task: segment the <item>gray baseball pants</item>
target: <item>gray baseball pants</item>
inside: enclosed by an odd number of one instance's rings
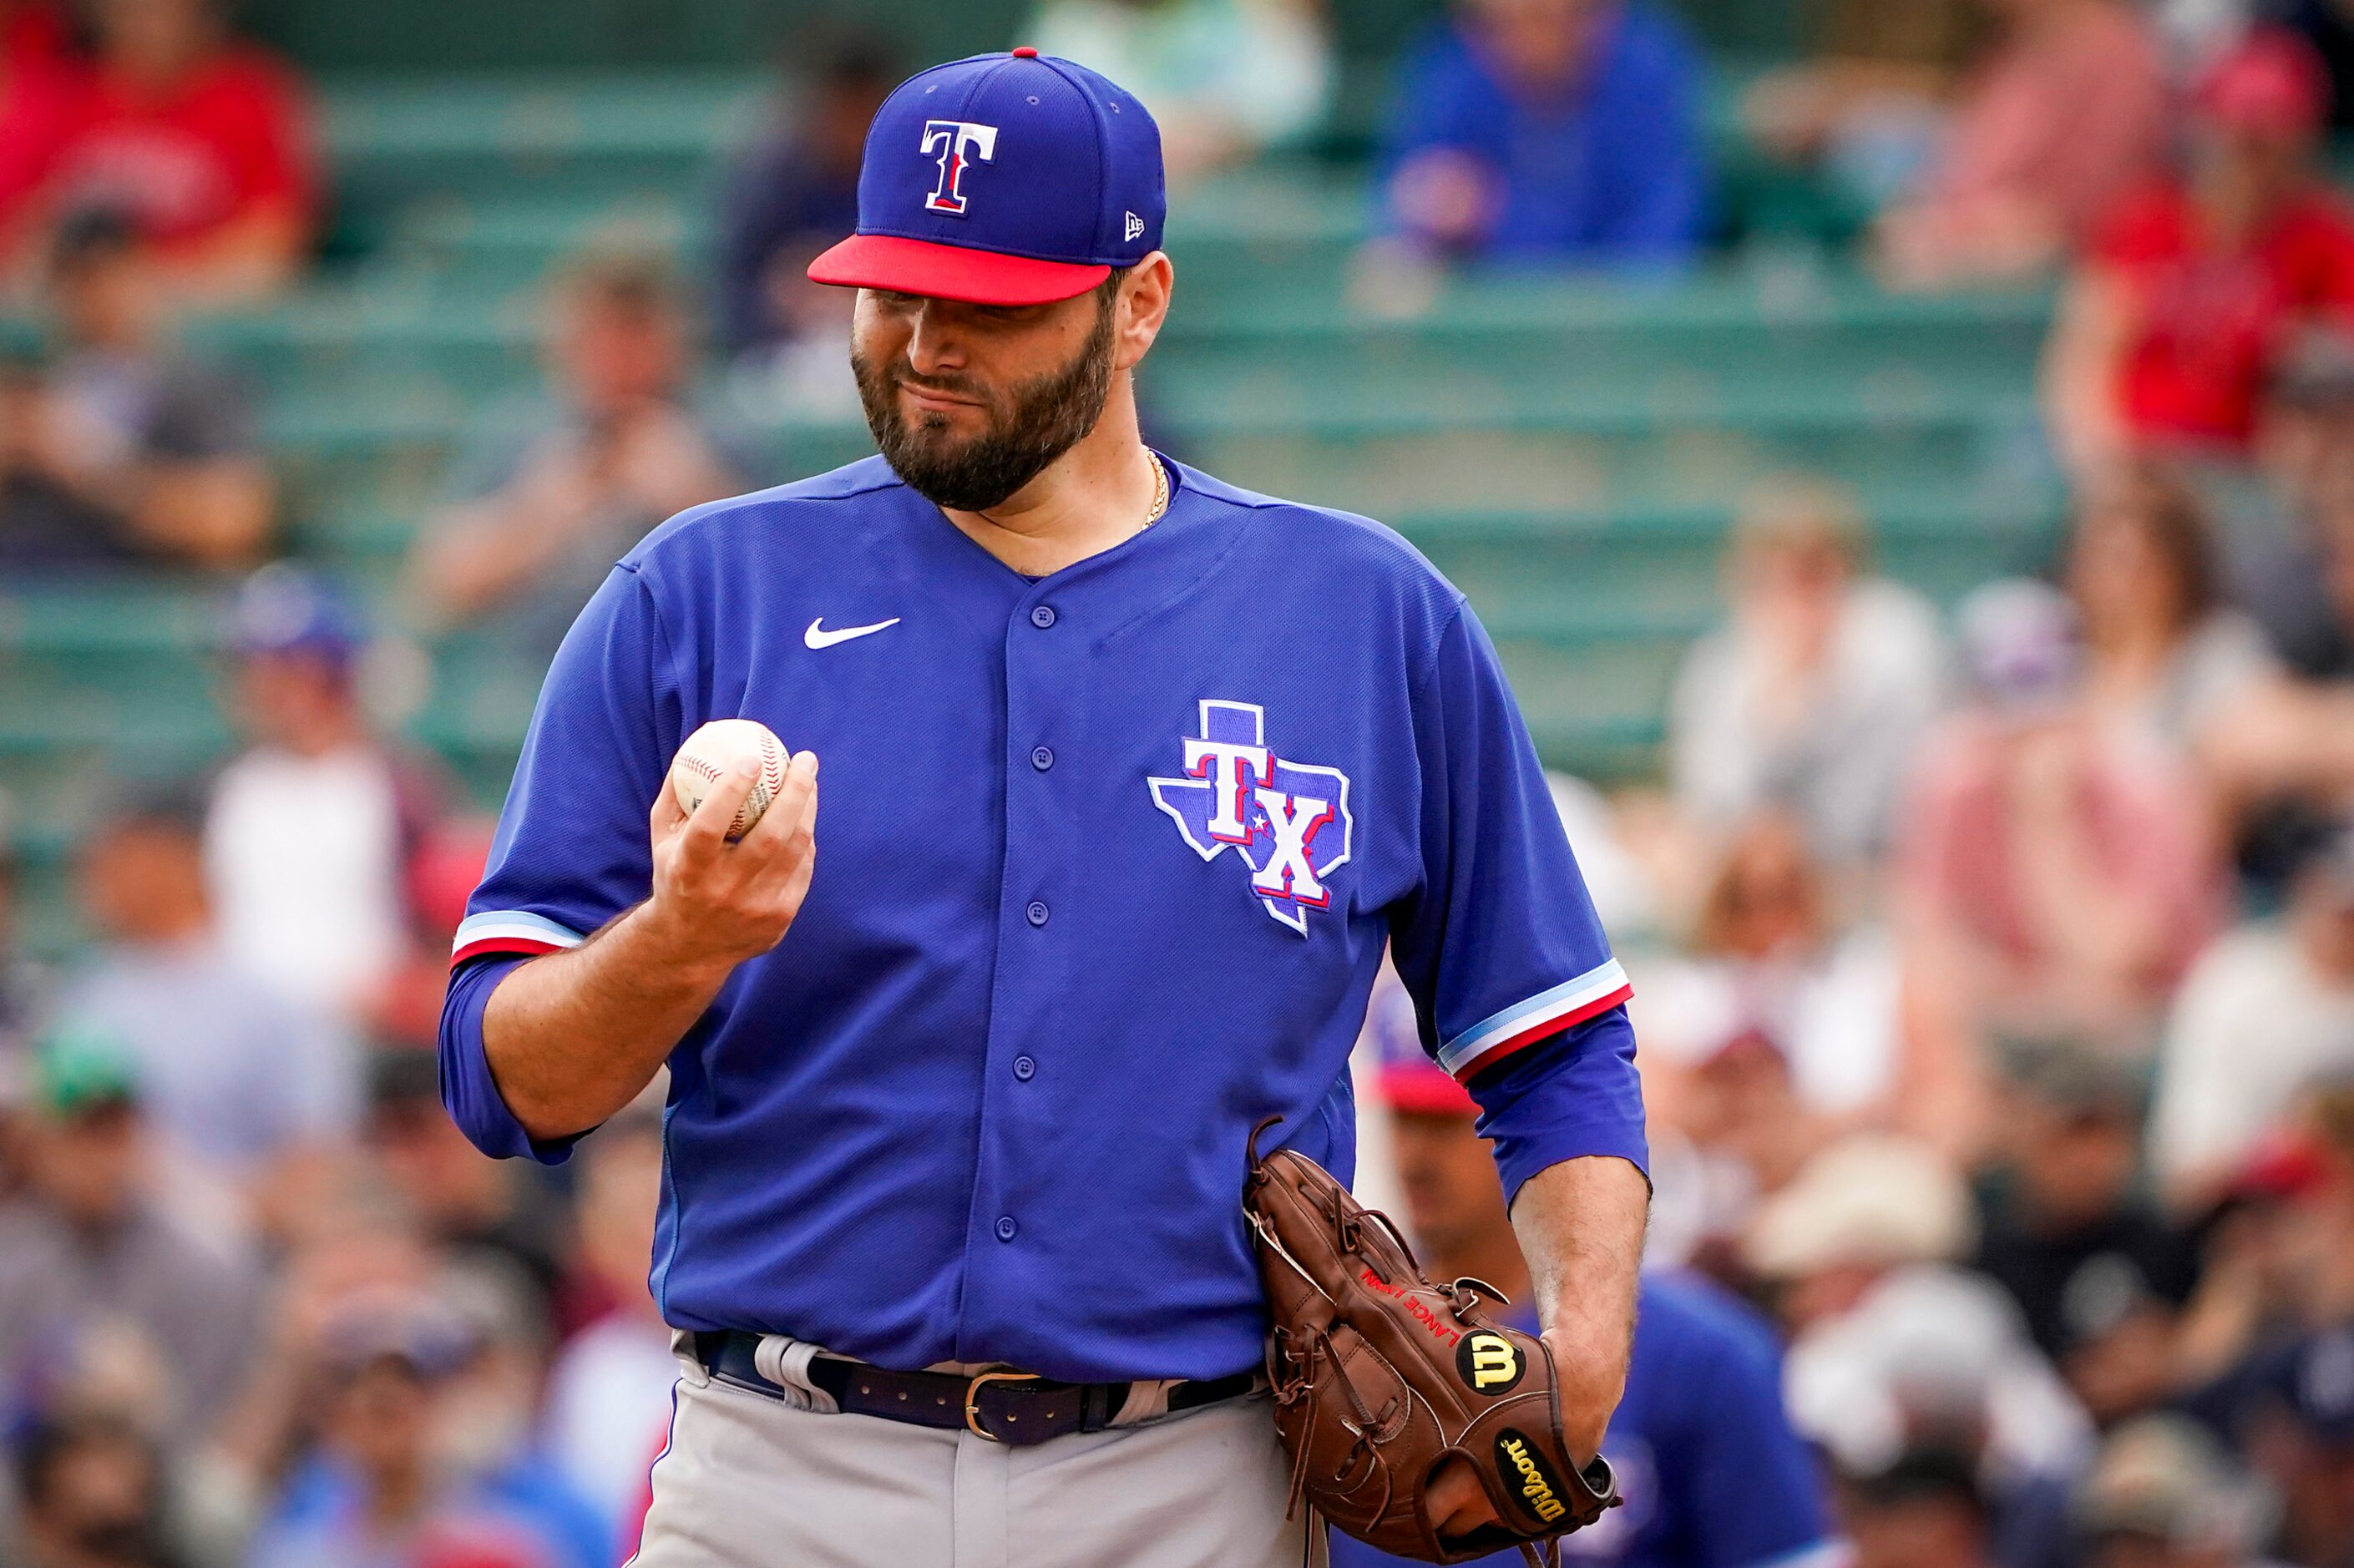
[[[634,1568],[1324,1568],[1324,1531],[1304,1504],[1294,1520],[1284,1519],[1288,1473],[1264,1393],[1028,1447],[1008,1446],[971,1435],[835,1412],[822,1392],[796,1404],[690,1368],[678,1381],[670,1444],[652,1469],[652,1501]]]

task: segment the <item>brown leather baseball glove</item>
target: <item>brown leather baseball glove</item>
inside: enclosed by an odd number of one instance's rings
[[[1454,1564],[1517,1545],[1537,1568],[1559,1563],[1558,1538],[1592,1522],[1619,1501],[1609,1466],[1598,1457],[1580,1467],[1562,1435],[1553,1362],[1543,1340],[1493,1322],[1481,1308],[1481,1298],[1505,1299],[1495,1288],[1472,1279],[1432,1285],[1385,1214],[1361,1207],[1340,1182],[1311,1160],[1287,1149],[1261,1157],[1257,1144],[1273,1118],[1251,1134],[1244,1200],[1274,1319],[1267,1356],[1280,1434],[1293,1462],[1291,1509],[1304,1497],[1335,1527],[1388,1552],[1421,1562]],[[1473,1471],[1502,1523],[1442,1542],[1426,1499],[1434,1477],[1458,1464]]]

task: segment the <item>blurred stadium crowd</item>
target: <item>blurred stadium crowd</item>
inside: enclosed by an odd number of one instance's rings
[[[1835,477],[1782,473],[1748,488],[1723,549],[1721,609],[1677,666],[1654,774],[1557,781],[1565,823],[1633,979],[1656,1155],[1655,1263],[1711,1275],[1787,1336],[1786,1393],[1861,1568],[2350,1568],[2354,1529],[2354,208],[2330,182],[2337,131],[2354,126],[2354,5],[2345,0],[1836,0],[1815,8],[1815,52],[1742,80],[1739,139],[1851,218],[1842,238],[1883,292],[2008,290],[2052,300],[2039,451],[2071,519],[2047,572],[2006,577],[1997,551],[1953,604],[1875,569],[1875,517]],[[302,74],[203,0],[0,3],[0,267],[26,334],[0,364],[0,598],[175,573],[221,584],[220,694],[235,751],[201,778],[116,779],[69,850],[76,940],[24,938],[17,863],[0,853],[0,1410],[9,1457],[0,1562],[27,1568],[605,1568],[627,1554],[675,1367],[644,1283],[663,1153],[658,1102],[617,1118],[556,1174],[483,1160],[440,1113],[431,1046],[449,938],[484,856],[485,807],[389,717],[370,677],[384,646],[447,635],[530,678],[616,554],[674,510],[789,476],[761,420],[849,416],[845,301],[801,279],[807,258],[850,228],[864,122],[909,61],[887,39],[828,26],[787,40],[788,105],[724,161],[699,255],[592,248],[548,280],[538,328],[545,388],[516,418],[484,419],[404,535],[397,592],[359,596],[290,547],[262,410],[199,327],[304,297],[334,189]],[[1369,217],[1335,295],[1366,323],[1415,318],[1464,275],[1677,290],[1732,244],[1702,110],[1712,64],[1660,0],[1458,0],[1400,46],[1361,178]],[[1319,146],[1338,95],[1330,17],[1310,0],[1044,0],[1020,40],[1102,69],[1154,106],[1185,189]],[[1368,1030],[1368,1188],[1416,1208],[1425,1166],[1384,1152],[1462,1111],[1379,1093],[1380,1027]]]

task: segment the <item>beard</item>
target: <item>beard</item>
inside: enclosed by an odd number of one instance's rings
[[[1094,429],[1106,404],[1112,377],[1112,313],[1103,301],[1087,341],[1066,367],[1019,383],[1004,395],[966,376],[919,376],[906,357],[880,366],[853,347],[852,363],[867,423],[882,456],[909,487],[940,508],[979,514],[1002,504]],[[956,437],[948,416],[924,412],[911,421],[903,414],[897,388],[903,384],[980,400],[990,419],[986,429],[969,438]]]

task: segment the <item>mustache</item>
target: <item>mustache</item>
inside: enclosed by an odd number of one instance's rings
[[[916,372],[910,361],[904,357],[888,368],[887,376],[894,385],[909,387],[944,396],[968,397],[991,408],[995,407],[995,400],[986,387],[973,377],[961,375],[944,375],[926,376]]]

